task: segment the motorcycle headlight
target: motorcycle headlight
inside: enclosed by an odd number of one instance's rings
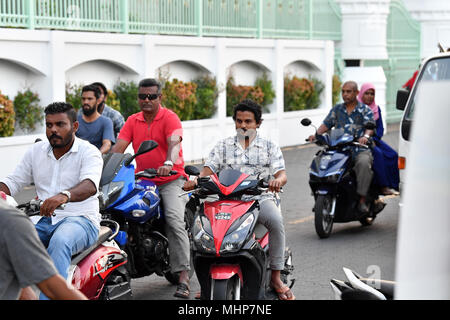
[[[124,181],[114,181],[110,183],[101,187],[98,197],[100,206],[100,209],[104,209],[106,208],[115,201],[116,201],[119,196],[124,185]]]
[[[336,183],[338,180],[340,176],[340,175],[338,172],[337,174],[333,174],[326,177],[327,182],[332,183]]]
[[[220,252],[221,254],[231,252],[235,252],[239,250],[242,246],[245,240],[254,221],[254,215],[250,214],[240,225],[236,230],[225,236],[221,246]]]
[[[199,251],[210,254],[215,254],[216,252],[214,244],[214,239],[212,235],[210,223],[207,218],[203,216],[197,215],[194,222],[192,229],[193,240],[196,247]]]

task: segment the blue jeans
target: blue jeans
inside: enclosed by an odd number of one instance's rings
[[[84,217],[79,216],[75,217],[68,217],[54,225],[51,224],[51,217],[43,217],[36,225],[36,229],[41,240],[53,261],[58,272],[64,279],[67,279],[69,269],[72,255],[80,252],[92,245],[97,241],[98,235],[98,231],[90,220]],[[43,294],[41,292],[40,299],[42,300],[48,298]]]

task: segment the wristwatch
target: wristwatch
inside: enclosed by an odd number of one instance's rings
[[[68,198],[67,202],[70,202],[71,196],[71,195],[70,191],[66,190],[62,191],[59,193],[66,195]]]
[[[164,163],[165,166],[169,166],[173,167],[173,162],[170,160],[166,160]]]

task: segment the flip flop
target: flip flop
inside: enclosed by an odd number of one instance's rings
[[[180,298],[189,299],[190,291],[189,287],[187,284],[183,283],[179,283],[178,285],[175,293],[174,296]]]
[[[275,291],[277,294],[279,299],[282,300],[294,300],[296,299],[294,295],[288,286],[282,286],[284,287],[276,288],[272,287]],[[288,298],[288,293],[290,293],[291,297],[292,298]]]

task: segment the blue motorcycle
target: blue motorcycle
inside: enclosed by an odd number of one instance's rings
[[[100,211],[103,218],[117,221],[120,226],[120,231],[116,239],[128,256],[127,268],[131,278],[137,278],[147,276],[155,273],[160,276],[164,276],[172,284],[178,284],[178,276],[171,272],[169,260],[168,240],[165,231],[164,210],[157,186],[150,179],[156,177],[156,169],[150,168],[135,174],[135,168],[131,163],[138,156],[154,149],[159,145],[154,141],[150,140],[143,142],[135,154],[109,153],[103,156],[104,163],[99,192]],[[189,232],[194,215],[195,209],[188,203],[185,214],[186,228]],[[194,268],[190,268],[192,276]],[[171,171],[171,174],[176,174],[176,171]]]
[[[341,223],[353,221],[359,221],[362,225],[367,226],[371,225],[379,212],[384,209],[385,203],[379,199],[379,188],[372,183],[366,198],[366,202],[369,208],[369,213],[360,213],[357,208],[359,200],[359,196],[356,191],[356,175],[352,169],[353,165],[352,160],[352,148],[356,147],[363,148],[369,148],[368,146],[359,144],[354,136],[344,133],[344,129],[332,129],[323,135],[316,135],[316,139],[315,143],[324,148],[317,152],[310,166],[309,173],[309,184],[315,200],[315,204],[313,209],[314,213],[315,228],[317,235],[321,238],[327,238],[331,233],[334,222]],[[307,126],[311,125],[311,121],[307,117],[301,120],[302,125]],[[371,129],[375,128],[371,122],[365,129]]]

